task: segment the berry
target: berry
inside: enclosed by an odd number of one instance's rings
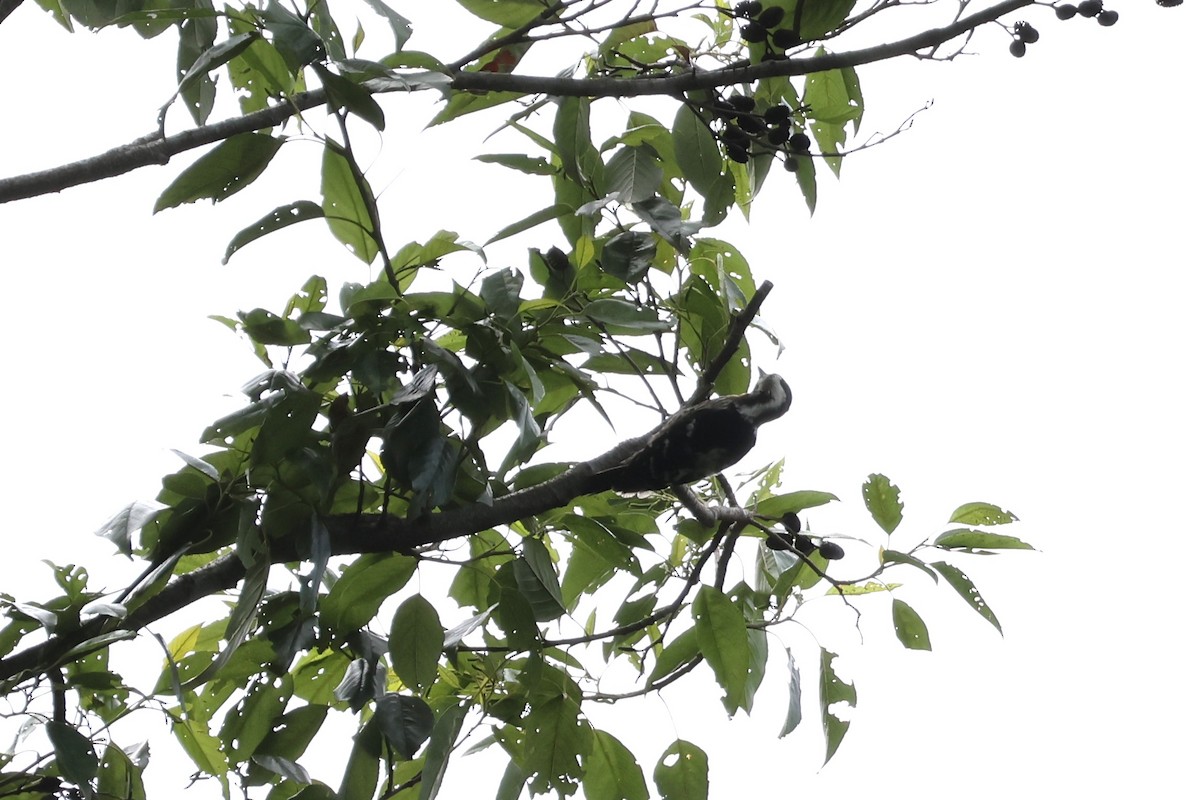
[[[736,126],[728,126],[720,133],[720,139],[727,144],[745,148],[749,146],[751,139],[749,135],[743,130]]]
[[[740,31],[744,41],[748,43],[760,43],[765,41],[768,34],[766,28],[756,22],[750,22],[741,27]]]
[[[1014,39],[1009,46],[1009,53],[1015,57],[1020,58],[1026,54],[1026,44],[1019,39]]]
[[[775,105],[768,109],[763,114],[763,121],[770,125],[780,125],[786,122],[790,118],[791,110],[785,105]]]
[[[789,140],[789,129],[786,127],[772,127],[767,133],[767,139],[769,143],[775,146],[780,146]]]
[[[1176,7],[1182,4],[1183,0],[1156,0],[1157,4],[1162,7]]]
[[[820,544],[819,551],[820,555],[831,561],[839,560],[844,557],[844,550],[837,543],[830,541],[824,541]]]
[[[1086,18],[1091,18],[1096,16],[1103,10],[1103,6],[1101,0],[1084,0],[1078,4],[1077,9],[1079,15]]]
[[[726,146],[726,152],[729,159],[735,162],[744,164],[749,161],[749,154],[746,148],[730,144]]]
[[[733,12],[735,16],[748,18],[757,16],[762,10],[762,4],[756,0],[745,2],[739,2],[734,8]]]
[[[784,169],[789,172],[796,172],[799,168],[799,163],[797,159],[793,157],[789,157],[784,160],[783,165]]]
[[[756,104],[754,98],[745,95],[735,94],[728,98],[729,105],[738,112],[748,113],[753,111]]]
[[[759,117],[751,114],[739,114],[736,120],[739,127],[751,134],[758,134],[764,132],[767,126],[762,121]]]
[[[793,545],[795,535],[790,533],[781,533],[773,530],[768,532],[767,538],[765,544],[769,549],[778,551],[785,550],[789,550]]]
[[[782,22],[785,15],[784,8],[777,6],[765,8],[757,18],[758,23],[768,29],[775,28]]]
[[[781,50],[787,50],[800,45],[804,43],[804,39],[800,35],[789,29],[782,28],[772,32],[771,39],[775,47]]]
[[[1096,18],[1097,22],[1102,26],[1107,27],[1115,25],[1119,17],[1118,12],[1111,10],[1104,10],[1099,13]]]
[[[801,520],[795,512],[787,512],[781,517],[781,521],[787,531],[793,534],[798,533],[801,529]]]
[[[803,555],[810,555],[816,548],[810,537],[806,535],[796,535],[794,545],[796,550]]]
[[[788,141],[788,148],[795,153],[807,153],[811,146],[811,141],[805,133],[799,132],[791,136]]]
[[[712,104],[712,113],[715,118],[727,120],[731,119],[737,114],[732,105],[722,99],[718,98]]]
[[[1067,20],[1073,17],[1077,14],[1077,9],[1075,5],[1069,4],[1064,4],[1055,7],[1055,14],[1059,20]]]
[[[1040,38],[1040,34],[1033,26],[1026,22],[1020,21],[1015,24],[1014,31],[1018,38],[1023,42],[1029,44],[1036,43]]]

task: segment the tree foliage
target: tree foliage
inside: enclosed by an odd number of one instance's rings
[[[714,228],[734,210],[747,215],[768,175],[793,182],[810,209],[843,157],[886,136],[854,144],[865,104],[855,67],[904,55],[951,60],[983,25],[1004,25],[1019,56],[1040,37],[1028,21],[1002,22],[1033,2],[1010,0],[979,8],[955,4],[944,25],[885,40],[910,10],[894,0],[745,3],[463,0],[452,11],[487,32],[471,47],[445,37],[442,53],[410,49],[413,25],[385,2],[366,0],[352,12],[380,20],[365,27],[323,1],[294,5],[38,0],[65,28],[129,28],[144,37],[178,37],[178,91],[159,112],[159,133],[80,163],[0,181],[0,198],[11,201],[114,175],[213,144],[158,196],[156,212],[205,199],[220,202],[267,174],[283,148],[317,140],[320,198],[299,198],[252,221],[227,245],[227,261],[265,237],[321,220],[350,255],[376,268],[374,280],[335,288],[315,274],[275,309],[256,308],[218,320],[245,337],[266,369],[243,387],[245,406],[209,425],[151,504],[132,503],[100,529],[120,552],[146,562],[140,578],[115,595],[98,592],[78,564],[54,568],[61,595],[36,602],[3,594],[8,623],[0,632],[0,682],[40,750],[32,760],[5,753],[0,795],[141,797],[148,753],[131,718],[160,713],[200,775],[234,791],[276,798],[434,797],[455,755],[469,748],[500,748],[510,760],[496,796],[554,792],[600,798],[706,797],[707,754],[688,740],[665,742],[657,764],[638,764],[621,732],[593,728],[587,709],[711,673],[727,713],[749,712],[764,680],[786,681],[791,696],[783,736],[802,725],[801,687],[815,682],[828,761],[842,743],[857,694],[824,647],[802,657],[776,629],[822,597],[879,614],[873,594],[890,593],[895,634],[904,648],[931,649],[930,630],[890,576],[897,571],[943,583],[999,631],[1000,621],[959,564],[966,555],[1030,547],[1009,531],[1017,516],[991,503],[966,502],[932,535],[904,530],[900,490],[883,474],[862,483],[864,514],[879,530],[855,539],[822,530],[821,511],[834,494],[786,487],[782,461],[643,496],[584,492],[590,476],[623,462],[677,414],[711,398],[746,392],[773,336],[757,317],[772,288]],[[541,180],[544,199],[478,246],[448,228],[425,240],[398,244],[355,143],[388,128],[381,95],[435,92],[443,100],[430,125],[486,118],[527,141],[527,151],[478,154],[479,160]],[[312,780],[306,769],[325,724],[348,714],[356,722],[340,786]],[[598,453],[591,443],[565,453],[553,432],[600,426],[623,432],[630,405],[656,416],[649,431]],[[111,651],[157,640],[163,663],[155,685],[136,687],[112,666]],[[530,241],[528,264],[488,264],[487,247],[516,236]],[[1057,16],[1116,21],[1113,10],[1058,5]],[[186,611],[214,594],[229,601],[218,619]],[[768,676],[769,653],[785,647],[783,674]],[[613,662],[628,665],[620,686],[601,676]],[[168,618],[178,632],[164,640],[147,627]],[[195,127],[168,134],[183,108]],[[645,98],[620,109],[606,98]]]

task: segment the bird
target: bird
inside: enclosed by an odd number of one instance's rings
[[[789,385],[777,374],[767,374],[762,377],[752,391],[744,394],[716,398],[683,409],[652,435],[645,446],[618,465],[598,472],[589,477],[586,493],[596,493],[611,489],[623,493],[648,492],[691,483],[711,476],[737,463],[755,446],[759,425],[782,416],[790,407],[792,395]]]

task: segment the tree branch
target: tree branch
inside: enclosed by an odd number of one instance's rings
[[[323,520],[330,533],[332,556],[387,552],[411,552],[417,548],[504,525],[569,504],[585,490],[588,478],[596,472],[615,466],[643,448],[652,436],[673,420],[672,416],[644,435],[623,442],[590,461],[580,463],[550,480],[499,498],[489,505],[478,503],[411,519],[388,515],[339,514]],[[235,553],[228,553],[200,568],[176,578],[145,604],[121,620],[110,617],[93,618],[68,634],[59,635],[0,660],[0,681],[22,680],[63,663],[76,647],[98,636],[139,629],[184,608],[201,598],[233,587],[246,576],[246,568]],[[717,375],[732,355],[751,320],[773,287],[765,281],[727,332],[725,344],[705,375]],[[308,537],[300,536],[271,542],[270,562],[283,563],[308,559]],[[707,393],[693,396],[680,411],[707,397]]]
[[[452,91],[501,92],[594,98],[662,95],[681,96],[688,92],[782,76],[793,77],[882,61],[938,46],[1011,12],[1033,4],[1036,0],[1004,0],[998,4],[944,26],[893,42],[847,52],[750,64],[743,63],[712,70],[664,76],[581,78],[521,75],[486,72],[454,72],[444,87],[432,81],[409,83],[402,74],[394,78],[371,79],[362,85],[374,94],[442,87]],[[177,154],[223,140],[237,134],[272,128],[296,113],[327,102],[324,88],[298,94],[267,109],[169,136],[153,133],[88,159],[37,172],[0,180],[0,203],[28,198],[119,175],[153,164],[165,164]]]

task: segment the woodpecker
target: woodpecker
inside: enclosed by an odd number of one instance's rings
[[[790,406],[792,395],[787,383],[777,374],[764,375],[750,393],[717,398],[690,407],[680,412],[650,438],[646,446],[620,464],[591,476],[586,493],[600,492],[609,489],[631,493],[656,490],[691,483],[713,475],[735,464],[754,447],[759,425],[783,416]]]

